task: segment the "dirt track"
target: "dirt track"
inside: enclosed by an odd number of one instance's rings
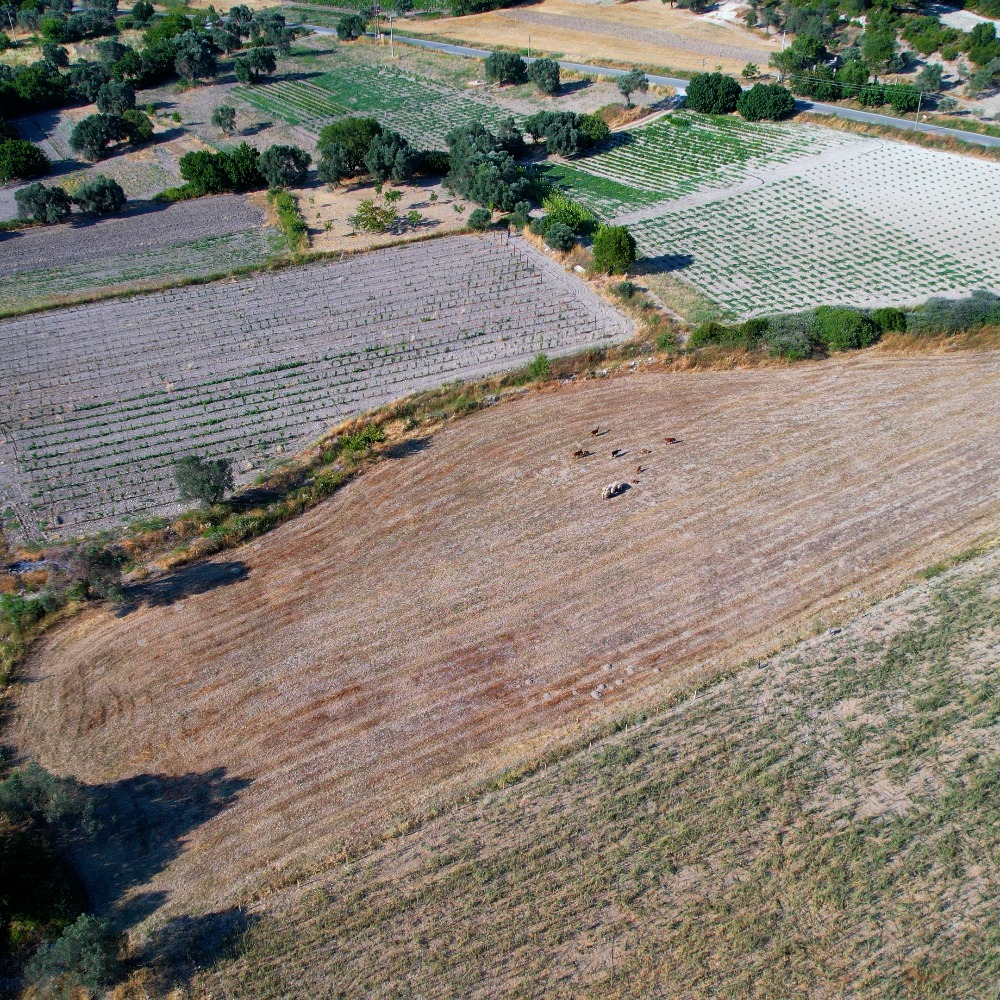
[[[557,389],[459,422],[404,459],[389,461],[312,513],[248,547],[160,586],[139,609],[117,619],[103,611],[87,614],[52,635],[28,663],[7,738],[52,769],[103,784],[109,805],[141,829],[134,841],[108,835],[87,863],[98,904],[130,899],[129,917],[139,917],[165,902],[173,912],[227,904],[356,840],[391,826],[442,794],[529,758],[601,716],[662,697],[694,675],[765,651],[851,594],[871,593],[994,528],[1000,519],[1000,356],[991,353],[914,358],[861,357],[778,370],[627,377]],[[605,482],[636,477],[641,482],[614,502],[599,500]],[[570,458],[580,445],[596,453],[583,461]]]

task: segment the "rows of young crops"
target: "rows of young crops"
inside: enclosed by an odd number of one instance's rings
[[[251,229],[237,234],[207,237],[137,252],[124,253],[74,264],[23,271],[0,282],[0,312],[35,308],[64,298],[155,279],[161,281],[218,274],[264,263],[283,252],[286,241],[276,229]]]
[[[391,67],[361,65],[340,67],[304,81],[280,80],[258,86],[233,88],[234,95],[261,110],[296,125],[303,125],[314,134],[335,118],[354,113],[374,116],[384,125],[399,132],[421,149],[446,149],[445,136],[451,129],[476,122],[490,126],[511,115],[509,111],[481,97],[466,94],[432,80]]]
[[[118,524],[148,510],[170,510],[175,490],[171,466],[178,455],[193,453],[234,458],[243,482],[280,452],[300,445],[336,421],[426,386],[519,365],[540,351],[560,352],[629,335],[632,324],[558,266],[519,239],[462,236],[291,270],[35,315],[0,323],[0,365],[10,374],[0,406],[12,416],[7,443],[14,450],[32,510],[21,518],[45,525],[62,518],[61,532],[72,533]]]
[[[836,194],[801,178],[788,178],[759,189],[637,223],[632,228],[647,266],[675,271],[734,317],[798,310],[831,303],[865,306],[918,303],[935,294],[958,295],[983,287],[1000,292],[1000,269],[981,267],[952,253],[933,250],[905,228],[905,223],[882,223]]]
[[[625,209],[680,197],[694,191],[733,184],[761,166],[790,163],[806,154],[812,154],[858,140],[849,134],[816,127],[746,122],[736,117],[710,116],[681,111],[662,118],[646,126],[617,133],[597,151],[574,161],[571,167],[561,166],[551,175],[575,197],[606,217]]]

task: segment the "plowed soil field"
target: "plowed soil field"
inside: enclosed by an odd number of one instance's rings
[[[1000,511],[1000,356],[986,352],[910,358],[871,354],[784,369],[690,374],[645,374],[552,387],[456,423],[400,459],[384,462],[321,507],[247,547],[150,586],[124,614],[95,609],[68,623],[43,641],[22,672],[5,738],[50,769],[98,784],[115,821],[83,857],[97,904],[124,906],[125,917],[223,906],[301,874],[458,792],[540,754],[600,720],[661,699],[692,680],[824,626],[863,599],[996,527]],[[639,480],[625,494],[604,502],[600,489],[611,480]]]

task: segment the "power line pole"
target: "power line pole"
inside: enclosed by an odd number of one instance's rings
[[[390,59],[394,60],[394,45],[393,24],[394,12],[390,11],[388,17],[390,32]]]

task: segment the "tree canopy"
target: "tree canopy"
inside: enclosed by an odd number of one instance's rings
[[[51,162],[40,149],[28,141],[15,138],[8,138],[0,141],[0,182],[5,184],[14,179],[24,180],[45,175],[51,168]]]
[[[194,501],[210,506],[221,502],[227,493],[235,487],[231,461],[227,459],[204,459],[195,455],[179,458],[174,465],[175,476],[181,501]]]
[[[491,53],[485,60],[485,73],[487,81],[502,84],[518,84],[526,82],[528,78],[528,72],[526,64],[523,58],[515,53],[498,50]]]
[[[737,81],[721,73],[695,74],[688,86],[685,106],[693,111],[710,114],[728,114],[736,110],[738,100],[742,91]]]

